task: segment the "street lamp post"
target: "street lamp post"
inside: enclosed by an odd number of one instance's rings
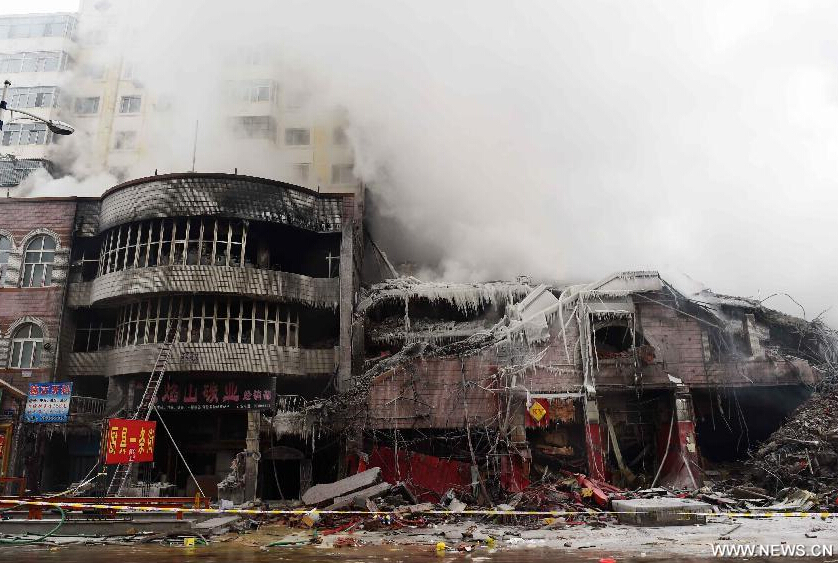
[[[71,135],[74,131],[74,127],[64,122],[57,120],[48,120],[26,111],[16,108],[7,107],[6,97],[8,88],[11,84],[10,80],[5,80],[2,95],[0,98],[0,134],[3,130],[4,121],[3,120],[5,111],[8,110],[13,118],[15,112],[22,114],[33,120],[46,124],[50,131],[59,135]]]

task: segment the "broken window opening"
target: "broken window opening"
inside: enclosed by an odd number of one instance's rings
[[[592,335],[592,340],[598,359],[605,359],[631,356],[636,348],[648,346],[651,350],[651,348],[639,332],[634,330],[625,323],[610,323],[595,329]],[[652,350],[651,359],[654,360],[654,354]]]
[[[296,307],[236,298],[195,296],[191,297],[165,297],[137,302],[126,305],[119,310],[115,334],[115,347],[122,347],[159,343],[164,341],[169,323],[177,319],[178,311],[181,310],[181,323],[175,340],[186,343],[221,343],[275,345],[296,348],[300,347],[300,314]]]
[[[114,311],[85,309],[77,312],[76,328],[73,345],[73,352],[92,352],[114,348],[116,333],[116,316]]]

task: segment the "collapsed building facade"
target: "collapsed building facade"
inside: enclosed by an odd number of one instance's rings
[[[207,496],[235,499],[297,499],[310,486],[375,465],[390,482],[403,482],[418,497],[432,501],[452,490],[490,504],[547,476],[572,472],[626,486],[699,486],[707,472],[741,460],[784,421],[822,377],[808,323],[764,308],[759,302],[684,289],[655,272],[624,272],[587,285],[535,284],[525,277],[512,282],[450,284],[391,277],[394,270],[363,230],[364,192],[323,194],[281,182],[236,175],[191,173],[156,176],[119,184],[99,198],[11,199],[0,202],[0,379],[3,389],[0,429],[5,438],[0,474],[26,477],[30,490],[57,491],[83,481],[100,467],[102,433],[108,419],[133,415],[171,326],[176,328],[152,418],[164,422],[172,437],[159,436],[153,464],[138,464],[130,495],[194,494],[197,482]],[[28,383],[73,381],[69,423],[31,424],[22,419]],[[389,274],[362,278],[366,265],[383,259]]]
[[[411,483],[418,495],[438,496],[451,489],[478,498],[523,490],[532,480],[569,471],[630,487],[659,485],[698,488],[706,472],[746,458],[748,451],[770,435],[806,397],[823,375],[810,363],[816,356],[806,322],[763,308],[758,302],[713,294],[682,292],[656,272],[625,272],[588,285],[559,288],[521,284],[442,285],[403,279],[374,286],[356,312],[356,325],[362,325],[366,341],[366,366],[358,381],[368,398],[355,423],[358,461],[361,466],[378,465],[390,479]]]

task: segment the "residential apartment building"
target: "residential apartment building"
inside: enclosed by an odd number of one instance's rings
[[[182,83],[157,77],[149,81],[148,65],[136,60],[139,55],[123,51],[115,36],[126,28],[125,3],[81,0],[78,14],[0,17],[0,78],[13,81],[9,105],[36,109],[39,116],[64,120],[77,128],[73,135],[57,144],[43,125],[29,122],[11,123],[5,127],[0,154],[12,154],[0,168],[31,168],[29,158],[51,168],[56,175],[70,174],[80,178],[106,171],[119,181],[160,173],[193,170],[248,174],[272,178],[323,191],[354,191],[358,183],[353,174],[353,155],[345,130],[345,115],[338,110],[314,109],[309,88],[279,65],[280,53],[256,42],[224,55],[219,78],[195,83],[195,90],[184,95]],[[4,185],[16,185],[25,172],[8,173]],[[203,112],[192,107],[197,99],[206,101]]]
[[[78,55],[78,46],[75,40],[77,15],[68,13],[0,16],[0,82],[7,80],[13,84],[6,93],[8,106],[23,109],[47,119],[62,119],[65,113],[67,97],[64,89],[71,78],[75,59]],[[33,169],[41,167],[51,168],[50,161],[57,148],[53,143],[60,141],[41,123],[35,122],[20,114],[7,114],[0,139],[0,186],[14,186]]]

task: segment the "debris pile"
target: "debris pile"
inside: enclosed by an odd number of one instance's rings
[[[774,490],[794,486],[822,493],[837,493],[838,489],[838,383],[826,382],[797,410],[789,421],[776,431],[759,449],[749,463],[752,467],[752,478],[767,488]]]

